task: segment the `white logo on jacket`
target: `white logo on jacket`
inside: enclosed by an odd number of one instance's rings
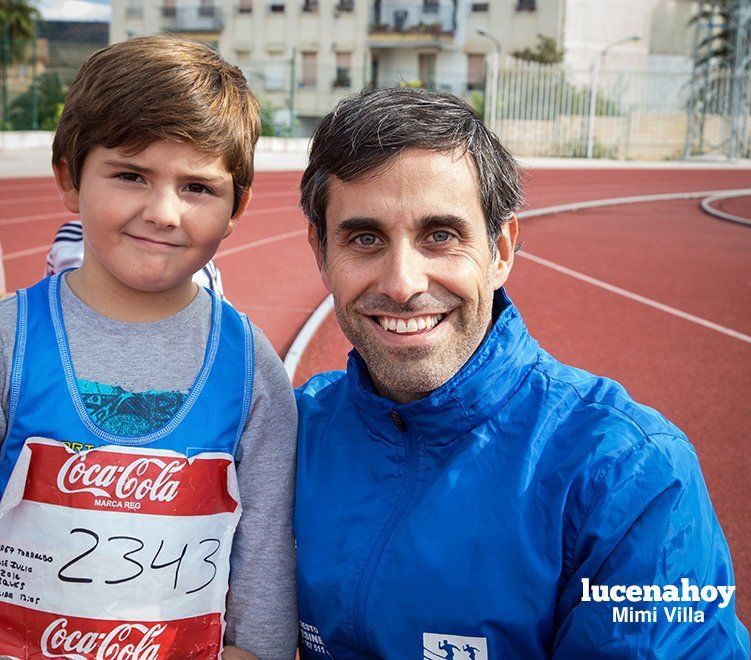
[[[487,641],[485,637],[477,637],[453,635],[440,633],[423,633],[424,658],[431,660],[488,660]]]

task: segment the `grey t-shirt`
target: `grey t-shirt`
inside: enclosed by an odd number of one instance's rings
[[[297,639],[297,619],[294,577],[294,547],[291,529],[294,485],[297,415],[292,388],[280,360],[264,335],[253,326],[255,356],[253,394],[248,422],[239,444],[236,459],[239,488],[243,511],[235,536],[231,558],[230,591],[227,608],[226,643],[242,646],[261,658],[294,658]],[[129,393],[167,392],[179,397],[190,389],[202,364],[211,322],[211,299],[202,288],[190,304],[174,316],[152,323],[131,323],[112,320],[97,313],[76,297],[64,280],[60,288],[63,317],[75,371],[81,387],[113,387]],[[9,376],[15,340],[17,303],[15,297],[0,302],[0,439],[6,434]],[[33,351],[33,337],[28,344]]]

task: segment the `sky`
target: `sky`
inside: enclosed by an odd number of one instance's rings
[[[110,13],[110,0],[38,0],[37,5],[45,19],[51,20],[109,21]]]

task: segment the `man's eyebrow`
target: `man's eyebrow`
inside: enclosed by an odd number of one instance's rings
[[[353,217],[347,219],[342,222],[335,228],[334,233],[337,235],[341,235],[356,231],[365,230],[376,231],[381,230],[383,225],[377,218],[367,217]]]
[[[445,227],[453,228],[460,233],[465,234],[471,233],[473,224],[466,219],[452,214],[436,214],[423,217],[418,223],[418,229],[423,230]]]

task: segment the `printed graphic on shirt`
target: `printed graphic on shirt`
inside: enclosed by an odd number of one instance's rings
[[[327,657],[332,657],[327,650],[318,628],[301,620],[299,621],[300,631],[300,638],[303,648],[308,651]]]
[[[177,412],[187,396],[187,392],[150,390],[142,392],[129,392],[120,387],[79,379],[78,386],[82,400],[91,419],[103,430],[117,435],[128,436],[144,435],[153,432],[168,423]]]
[[[423,633],[424,660],[488,660],[487,641],[485,637],[476,637],[452,635],[437,633]]]

